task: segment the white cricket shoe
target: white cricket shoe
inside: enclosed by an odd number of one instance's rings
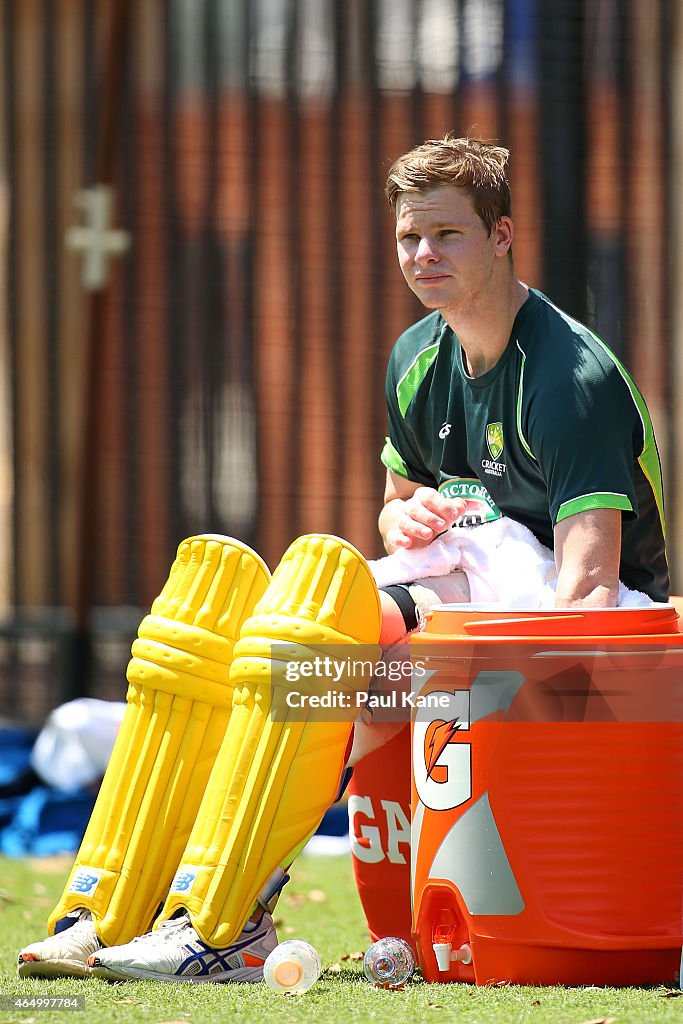
[[[262,980],[265,959],[278,942],[271,915],[265,913],[259,924],[248,931],[244,930],[229,948],[219,949],[206,945],[199,937],[186,912],[162,923],[158,929],[147,933],[125,945],[103,948],[88,958],[92,975],[112,980],[139,980],[148,979],[177,982],[257,982]]]
[[[87,958],[101,948],[102,944],[97,934],[90,911],[82,909],[67,914],[66,918],[72,918],[74,923],[65,929],[41,941],[29,945],[20,951],[18,958],[18,974],[23,977],[31,976],[48,978],[69,977],[85,977],[91,974]]]

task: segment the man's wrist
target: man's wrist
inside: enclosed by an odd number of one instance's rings
[[[618,602],[618,593],[619,587],[617,582],[614,586],[597,584],[590,589],[578,588],[567,590],[558,587],[555,599],[555,608],[569,608],[576,607],[593,608],[616,607]]]

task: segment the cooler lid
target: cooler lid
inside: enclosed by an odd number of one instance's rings
[[[485,637],[502,636],[524,640],[534,637],[570,636],[585,636],[605,638],[663,635],[680,633],[678,612],[671,603],[656,603],[642,608],[619,608],[519,609],[507,610],[494,605],[462,604],[447,604],[436,606],[428,612],[425,633],[442,636]]]

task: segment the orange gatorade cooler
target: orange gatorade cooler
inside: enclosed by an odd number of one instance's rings
[[[669,982],[677,977],[683,937],[683,639],[675,607],[661,604],[643,609],[577,609],[525,612],[456,605],[432,610],[425,631],[411,637],[414,680],[412,739],[412,855],[413,931],[425,980],[486,983],[628,985]]]

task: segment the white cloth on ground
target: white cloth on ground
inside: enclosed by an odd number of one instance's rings
[[[79,698],[58,707],[51,712],[36,740],[31,755],[31,764],[34,770],[48,785],[68,792],[99,783],[106,769],[126,707],[125,702],[104,701],[93,698]]]
[[[419,549],[400,549],[385,557],[369,563],[378,588],[447,574],[457,570],[464,571],[468,579],[472,604],[493,604],[510,609],[541,609],[554,607],[557,573],[553,552],[542,544],[528,528],[507,517],[474,527],[458,527],[450,529],[427,546]],[[643,607],[653,603],[650,597],[619,584],[618,607]]]

